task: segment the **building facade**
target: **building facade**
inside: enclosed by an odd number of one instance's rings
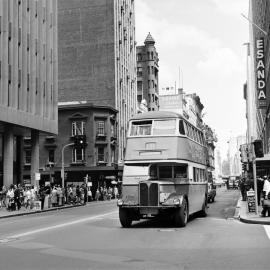
[[[55,134],[58,132],[58,112],[57,108],[58,90],[58,61],[57,38],[57,0],[50,0],[46,1],[38,0],[19,1],[11,0],[0,0],[0,139],[1,141],[0,184],[9,185],[15,183],[20,183],[22,179],[21,163],[22,143],[22,137],[26,135],[31,136],[32,145],[31,150],[33,158],[31,162],[31,182],[34,183],[36,175],[39,171],[39,133],[44,132]]]
[[[245,97],[247,101],[248,123],[247,137],[249,143],[257,139],[262,139],[264,147],[264,153],[270,153],[270,86],[269,82],[270,76],[269,68],[270,62],[269,52],[270,24],[270,5],[268,0],[249,0],[249,16],[253,24],[250,24],[250,32],[249,30],[250,38],[247,59],[247,83],[245,89]]]
[[[159,78],[158,80],[159,67],[158,63],[159,61],[158,54],[155,47],[155,41],[149,32],[144,42],[144,46],[136,46],[137,56],[137,97],[139,104],[143,100],[147,100],[148,111],[155,111],[159,110]]]
[[[159,110],[162,111],[172,111],[178,113],[182,115],[186,115],[188,118],[186,111],[186,104],[185,95],[183,91],[183,89],[178,89],[178,92],[175,91],[174,88],[168,88],[164,88],[169,90],[162,90],[159,96]]]
[[[113,180],[117,180],[118,174],[117,157],[117,153],[116,149],[117,145],[117,124],[116,120],[117,116],[117,112],[114,108],[105,106],[96,106],[85,101],[78,102],[65,102],[59,103],[59,132],[57,136],[53,136],[44,134],[40,137],[40,156],[39,160],[41,171],[41,184],[48,182],[58,184],[62,184],[61,172],[62,166],[62,152],[63,158],[65,184],[78,184],[84,182],[86,176],[91,183],[94,191],[100,186],[109,183]],[[23,177],[26,182],[30,176],[29,166],[31,162],[31,138],[25,137],[23,146]],[[76,149],[73,145],[76,135],[81,135],[86,137],[86,145],[81,149]]]
[[[76,101],[82,101],[86,100],[94,105],[101,106],[108,106],[114,108],[119,112],[117,116],[118,158],[119,164],[123,163],[128,119],[137,111],[137,103],[136,64],[135,29],[134,4],[134,0],[63,0],[59,0],[58,4],[59,56],[59,101],[63,102]]]
[[[246,137],[242,135],[235,137],[231,137],[228,142],[228,151],[227,155],[229,164],[229,170],[231,175],[241,175],[242,171],[241,161],[239,152],[240,146],[241,145],[246,143]]]

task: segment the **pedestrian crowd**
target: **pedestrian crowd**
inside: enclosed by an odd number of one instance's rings
[[[267,213],[270,218],[270,182],[269,177],[266,175],[262,177],[257,177],[257,183],[256,181],[257,187],[257,197],[258,205],[262,205],[262,211],[260,216],[265,218]],[[239,183],[239,187],[241,192],[243,202],[247,200],[247,191],[252,190],[254,190],[254,183],[253,179],[246,178],[242,178]]]
[[[38,207],[43,211],[45,203],[47,207],[57,207],[62,206],[66,204],[85,204],[89,201],[111,200],[113,198],[118,198],[118,187],[100,187],[95,191],[93,196],[90,188],[88,188],[84,183],[80,185],[75,185],[71,184],[64,188],[59,185],[41,185],[40,187],[28,185],[24,186],[19,184],[14,186],[13,184],[8,187],[4,186],[0,189],[0,208],[6,208],[7,211],[12,211],[19,210],[23,207],[26,209],[32,209]]]

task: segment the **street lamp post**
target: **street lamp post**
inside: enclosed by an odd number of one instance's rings
[[[62,184],[62,188],[64,188],[64,151],[66,147],[74,145],[74,143],[70,143],[68,144],[63,146],[62,151],[62,161],[61,174]]]

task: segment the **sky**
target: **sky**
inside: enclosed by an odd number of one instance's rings
[[[241,16],[241,13],[248,15],[248,0],[135,0],[136,41],[138,45],[142,45],[149,31],[155,41],[155,46],[159,56],[159,89],[168,86],[183,86],[185,93],[195,93],[199,96],[204,107],[204,115],[203,120],[216,132],[218,140],[217,146],[221,151],[222,156],[225,157],[227,149],[227,143],[230,137],[246,134],[245,101],[243,97],[243,85],[246,80],[246,47],[244,43],[248,42],[248,32],[249,22]]]

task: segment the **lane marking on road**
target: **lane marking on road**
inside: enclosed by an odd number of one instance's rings
[[[74,221],[64,223],[51,226],[38,229],[14,235],[6,237],[6,238],[11,239],[15,238],[15,239],[39,233],[44,232],[55,229],[57,229],[73,225],[86,222],[88,221],[92,221],[112,215],[118,213],[118,211],[114,211],[100,215],[93,216],[76,220]]]
[[[270,241],[270,226],[268,225],[264,225],[264,228],[267,235]]]

